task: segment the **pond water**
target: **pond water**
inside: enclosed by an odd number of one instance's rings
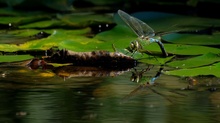
[[[191,80],[184,78],[180,78],[173,76],[169,76],[162,74],[159,78],[155,80],[155,86],[141,86],[140,84],[130,81],[130,78],[134,69],[128,70],[117,76],[113,77],[65,77],[67,78],[60,77],[49,70],[31,70],[23,66],[17,66],[7,65],[0,68],[0,122],[5,123],[19,122],[22,123],[55,123],[92,122],[96,123],[101,122],[108,123],[112,122],[117,123],[183,123],[215,123],[220,121],[220,93],[218,92],[219,82],[219,78],[209,77],[201,77],[193,78],[196,84],[189,89],[183,89],[188,87]],[[155,76],[160,68],[160,66],[155,66],[150,70],[143,74],[143,76]],[[147,67],[147,65],[140,65],[136,68],[138,72]]]

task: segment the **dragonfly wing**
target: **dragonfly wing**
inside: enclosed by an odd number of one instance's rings
[[[121,18],[135,33],[138,37],[143,37],[141,36],[147,37],[151,37],[155,35],[154,30],[149,26],[145,23],[138,19],[129,15],[121,10],[118,10],[118,13]]]

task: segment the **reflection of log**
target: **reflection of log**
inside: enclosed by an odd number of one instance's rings
[[[74,66],[61,66],[63,67],[58,67],[53,70],[58,76],[63,77],[70,77],[68,78],[75,77],[105,77],[109,76],[112,77],[117,76],[124,73],[124,72],[129,71],[129,69],[121,70],[117,70],[105,69],[97,67],[90,67]]]
[[[114,67],[125,68],[130,68],[136,66],[136,59],[135,61],[132,57],[124,55],[124,54],[116,52],[101,51],[83,52],[75,52],[67,50],[61,50],[59,51],[47,59],[49,62],[58,63],[71,63],[75,66],[88,66],[101,67],[110,68]]]

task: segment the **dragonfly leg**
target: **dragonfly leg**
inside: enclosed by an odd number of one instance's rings
[[[117,50],[114,44],[112,44],[113,51],[116,52],[117,52]]]
[[[143,54],[143,53],[151,55],[154,55],[148,50],[139,50],[139,52]]]
[[[131,55],[132,58],[137,51],[133,51]]]

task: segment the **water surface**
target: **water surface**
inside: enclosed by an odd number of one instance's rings
[[[55,123],[92,122],[96,123],[101,122],[108,123],[112,122],[117,123],[184,123],[214,123],[220,121],[219,109],[220,105],[220,98],[218,90],[219,84],[219,79],[212,77],[195,78],[198,84],[189,89],[185,89],[189,84],[189,79],[172,76],[162,75],[157,79],[155,80],[156,86],[138,88],[140,84],[130,81],[133,69],[126,71],[122,74],[114,77],[68,77],[64,78],[57,75],[49,70],[31,70],[26,67],[20,66],[9,66],[2,66],[0,69],[1,76],[0,77],[0,123],[7,123],[17,122],[24,123]],[[143,74],[145,76],[155,76],[161,66],[155,66],[149,71]],[[144,65],[140,65],[137,69],[140,70],[148,66]]]

